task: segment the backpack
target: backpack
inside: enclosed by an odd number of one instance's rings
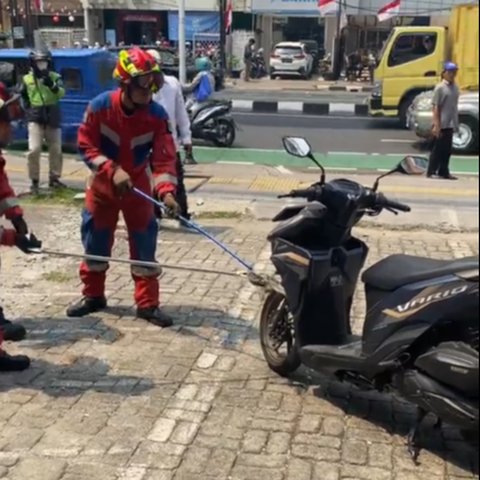
[[[206,71],[202,76],[199,84],[194,92],[195,98],[197,102],[203,102],[207,100],[211,96],[213,92],[208,73]]]

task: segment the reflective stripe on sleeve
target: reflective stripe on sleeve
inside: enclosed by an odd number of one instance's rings
[[[19,206],[18,200],[15,198],[11,197],[0,201],[0,216],[4,214],[4,212],[10,209],[11,208]]]
[[[173,175],[169,174],[162,174],[155,177],[155,186],[157,186],[162,183],[170,183],[176,186],[177,186],[178,182],[177,181],[177,177]]]
[[[99,169],[101,165],[102,165],[108,161],[108,157],[107,159],[106,157],[101,155],[89,160],[89,162],[95,169]]]

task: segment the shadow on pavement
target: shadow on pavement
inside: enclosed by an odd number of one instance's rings
[[[69,364],[55,364],[42,360],[33,359],[30,369],[20,373],[1,374],[0,392],[21,388],[39,390],[52,397],[67,397],[80,395],[88,390],[103,393],[111,393],[126,396],[136,396],[152,389],[154,385],[152,380],[133,376],[109,375],[110,367],[106,362],[92,357],[79,357]]]
[[[107,326],[100,317],[92,316],[91,317],[77,318],[54,317],[42,318],[34,317],[21,319],[20,323],[28,330],[27,339],[21,343],[23,346],[35,349],[43,349],[73,344],[78,341],[85,340],[93,340],[107,344],[111,344],[120,339],[123,335],[119,330]]]
[[[403,446],[398,446],[405,449],[405,461],[410,462],[407,446],[407,436],[414,423],[416,415],[416,410],[414,405],[392,396],[374,391],[361,391],[347,384],[331,380],[314,373],[310,383],[317,386],[314,390],[314,394],[318,399],[327,401],[344,411],[348,415],[364,420],[386,430],[389,435],[398,435],[405,440]],[[468,444],[463,440],[458,430],[448,425],[444,425],[441,429],[434,427],[437,419],[431,414],[422,426],[420,441],[421,448],[466,471],[475,474],[479,474],[478,461],[478,445]],[[422,470],[422,458],[420,455],[420,464],[417,468],[412,460],[412,470]],[[308,382],[307,378],[303,377],[304,381]]]

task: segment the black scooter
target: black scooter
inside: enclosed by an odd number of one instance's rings
[[[204,140],[214,143],[216,146],[229,148],[233,146],[236,136],[236,123],[231,115],[232,107],[232,102],[223,100],[213,100],[202,103],[195,103],[189,112],[191,121],[192,138]]]
[[[392,171],[377,179],[373,188],[365,187],[353,181],[342,179],[325,182],[325,170],[315,159],[307,141],[301,138],[284,138],[284,145],[289,154],[313,160],[322,171],[321,181],[304,190],[295,190],[282,197],[305,199],[304,203],[286,206],[273,220],[280,223],[268,237],[272,247],[272,261],[279,276],[272,279],[249,278],[253,283],[266,289],[267,293],[260,319],[261,344],[265,358],[272,370],[283,376],[291,375],[301,364],[364,389],[395,393],[418,406],[418,419],[409,436],[409,451],[416,460],[419,454],[418,431],[426,415],[433,412],[439,419],[458,427],[467,439],[478,438],[479,414],[479,256],[457,260],[437,260],[406,255],[394,255],[386,258],[365,271],[362,278],[366,291],[367,313],[362,336],[352,335],[350,314],[359,275],[368,255],[368,246],[352,235],[352,229],[365,215],[376,216],[385,210],[395,213],[411,211],[409,206],[390,200],[378,191],[380,179],[396,172],[419,173],[425,166],[416,164],[414,158],[407,158]]]

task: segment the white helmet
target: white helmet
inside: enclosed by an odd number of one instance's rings
[[[162,59],[160,53],[159,54],[158,50],[153,49],[150,49],[146,51],[149,54],[153,57],[158,65],[161,65],[162,63]]]

